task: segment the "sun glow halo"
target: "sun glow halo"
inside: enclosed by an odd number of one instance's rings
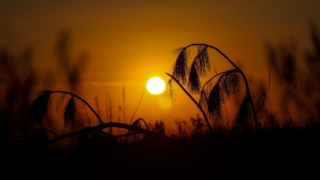
[[[165,83],[161,78],[157,77],[154,77],[149,79],[146,86],[148,91],[152,94],[158,94],[162,93],[165,88]]]

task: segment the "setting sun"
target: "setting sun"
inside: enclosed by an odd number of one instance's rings
[[[148,91],[152,94],[158,94],[162,93],[165,87],[165,83],[161,78],[157,77],[154,77],[149,79],[146,86]]]

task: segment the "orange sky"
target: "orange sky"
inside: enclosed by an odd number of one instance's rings
[[[64,2],[33,0],[27,1],[18,0],[12,1],[10,0],[0,2],[0,46],[5,46],[13,52],[19,53],[27,46],[32,46],[34,50],[35,67],[39,68],[39,75],[44,76],[45,72],[51,69],[55,77],[55,88],[62,88],[63,81],[59,80],[59,72],[56,67],[53,50],[59,33],[66,28],[72,33],[72,55],[76,56],[84,51],[89,54],[90,60],[82,74],[83,80],[81,86],[82,95],[90,104],[94,105],[94,97],[98,97],[102,110],[105,110],[105,89],[111,95],[111,99],[114,105],[114,113],[117,113],[117,107],[122,104],[122,85],[124,80],[126,92],[126,113],[128,121],[134,112],[148,79],[154,76],[162,77],[166,82],[168,78],[164,73],[169,71],[176,58],[171,52],[177,48],[194,43],[206,43],[217,47],[239,66],[244,68],[245,73],[254,74],[256,79],[267,78],[266,73],[268,69],[262,43],[269,41],[275,43],[295,38],[302,50],[307,48],[309,44],[309,23],[313,22],[320,26],[320,1],[308,0],[285,0],[280,2],[275,0],[261,1],[250,0],[238,1],[234,0],[220,1],[188,1],[132,1],[128,0],[110,1],[84,1],[76,0]],[[147,121],[164,120],[170,124],[174,119],[185,120],[197,114],[197,107],[176,87],[178,99],[173,104],[164,102],[162,95],[152,95],[146,92],[134,119],[141,117]],[[231,68],[228,63],[213,51],[209,51],[209,56],[219,72]],[[42,90],[40,85],[37,90]]]

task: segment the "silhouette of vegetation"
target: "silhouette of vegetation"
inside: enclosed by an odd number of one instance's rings
[[[71,38],[72,40],[71,33],[67,30],[63,30],[60,34],[57,42],[55,48],[55,54],[57,58],[59,66],[65,75],[67,79],[67,81],[70,86],[71,90],[75,91],[76,90],[78,89],[78,86],[81,79],[81,72],[84,68],[87,63],[88,59],[88,54],[84,53],[82,53],[75,58],[71,56]]]
[[[106,119],[102,119],[103,113],[99,107],[98,98],[95,99],[95,109],[75,92],[81,77],[74,69],[77,63],[67,60],[70,63],[64,72],[74,72],[69,76],[65,73],[72,91],[39,91],[32,101],[31,94],[35,82],[34,70],[28,61],[24,75],[19,68],[25,61],[5,50],[1,51],[1,102],[0,107],[3,153],[4,175],[8,174],[15,179],[19,176],[38,178],[48,177],[53,178],[109,179],[113,176],[120,176],[126,178],[141,178],[141,169],[147,178],[161,174],[173,176],[178,175],[180,179],[191,177],[221,179],[241,178],[280,177],[291,178],[301,174],[305,179],[318,177],[318,166],[313,163],[320,161],[318,141],[319,133],[319,73],[320,42],[316,27],[311,27],[311,34],[314,50],[306,52],[302,59],[305,66],[301,69],[295,49],[288,45],[278,47],[271,45],[267,46],[268,61],[271,65],[269,74],[275,76],[283,87],[282,104],[284,110],[272,108],[280,113],[287,113],[288,117],[287,121],[281,123],[281,119],[273,113],[267,110],[266,102],[268,101],[267,92],[263,91],[264,87],[250,93],[249,88],[240,102],[233,125],[209,124],[208,119],[222,118],[223,104],[234,95],[239,95],[241,76],[246,85],[246,77],[241,70],[236,68],[218,73],[202,85],[200,79],[206,76],[210,69],[208,50],[212,46],[201,44],[194,44],[180,49],[178,58],[169,77],[167,96],[175,99],[173,83],[177,83],[199,108],[204,116],[191,117],[189,121],[175,119],[175,132],[166,127],[167,120],[159,120],[147,123],[142,117],[129,124],[125,123],[125,102],[123,85],[123,106],[118,106],[118,122],[112,122],[113,113],[110,95],[106,95]],[[73,130],[62,135],[49,130],[47,124],[55,119],[48,117],[53,106],[56,111],[62,110],[64,126]],[[298,125],[289,114],[288,99],[299,106],[298,111],[307,114],[304,118],[305,126]],[[257,114],[259,133],[249,130],[250,118],[254,117],[254,112]],[[198,47],[198,52],[193,61],[187,62],[189,49],[193,46]],[[85,113],[84,117],[78,116],[80,103]],[[75,126],[83,121],[88,123],[75,130]],[[190,94],[199,94],[200,98],[197,102]],[[87,108],[91,110],[95,117],[88,116]],[[14,134],[6,131],[20,129]],[[57,101],[53,101],[55,95],[59,95]],[[258,100],[254,104],[251,95]],[[66,48],[61,44],[60,52]],[[232,64],[226,56],[216,49],[220,53]],[[116,132],[117,128],[125,131]],[[213,79],[218,79],[214,85]],[[119,120],[122,112],[123,119]],[[240,131],[236,127],[245,129]],[[13,127],[12,124],[20,124]],[[261,124],[264,118],[265,123]]]
[[[137,106],[131,118],[130,122],[131,124],[137,111],[142,101],[143,95],[144,97],[145,90],[144,90],[141,96]]]
[[[143,125],[141,124],[144,124],[146,130],[147,129],[148,131],[148,127],[145,121],[141,118],[140,118],[136,120],[132,123],[132,126],[140,128],[142,128]],[[129,130],[126,134],[126,141],[129,142],[130,135],[132,135],[134,140],[135,140],[135,141],[139,139],[139,135],[140,135],[139,133],[135,133],[134,131]]]
[[[305,119],[305,122],[313,124],[318,122],[320,117],[320,79],[319,66],[320,68],[320,39],[317,27],[313,23],[310,26],[310,37],[313,48],[311,51],[302,52],[302,57],[298,57],[298,52],[297,43],[292,42],[286,43],[276,46],[269,43],[265,46],[267,58],[270,65],[270,69],[273,74],[272,75],[276,77],[278,86],[282,88],[280,104],[279,108],[281,113],[284,117],[285,121],[290,121],[292,115],[293,116]],[[290,109],[290,104],[295,105],[294,109]],[[301,121],[300,119],[300,124],[304,124]],[[297,112],[294,115],[293,111]]]
[[[27,118],[29,105],[32,99],[31,98],[32,92],[37,81],[36,76],[36,72],[33,66],[33,52],[32,48],[28,47],[20,54],[14,54],[4,47],[0,47],[0,134],[1,142],[5,143],[7,138],[18,132],[22,134],[28,134],[32,126],[29,122]]]
[[[165,133],[165,128],[164,121],[160,120],[159,121],[157,120],[154,124],[154,126],[152,126],[152,131],[159,133],[164,135]]]
[[[235,119],[235,126],[248,126],[250,117],[252,112],[256,131],[258,131],[258,124],[256,114],[247,79],[242,70],[237,66],[223,53],[218,49],[216,47],[205,44],[191,44],[174,51],[179,54],[176,61],[173,66],[172,70],[172,74],[166,73],[170,78],[167,84],[166,96],[175,99],[172,87],[172,82],[175,81],[197,106],[202,113],[209,129],[211,135],[213,135],[213,131],[208,119],[207,115],[212,118],[214,117],[221,118],[221,109],[226,100],[229,99],[232,94],[239,92],[239,81],[237,73],[241,75],[245,83],[246,89],[246,93],[241,103]],[[208,71],[210,71],[210,62],[208,52],[209,48],[213,49],[220,53],[235,69],[230,70],[217,74],[210,79],[201,87],[201,83],[200,78],[206,76]],[[194,46],[198,48],[198,52],[194,59],[189,64],[190,54],[190,48]],[[190,93],[196,94],[200,94],[200,100],[197,102]],[[213,87],[212,81],[215,77],[219,77],[217,82]],[[182,85],[187,84],[190,94]]]
[[[144,120],[140,118],[134,122],[130,125],[119,123],[114,123],[110,122],[108,123],[104,123],[96,112],[85,100],[78,96],[72,93],[61,91],[52,91],[46,90],[48,91],[43,91],[38,93],[38,95],[33,102],[30,109],[30,116],[33,121],[40,125],[44,124],[42,122],[43,118],[47,115],[48,109],[51,105],[51,95],[55,93],[61,93],[65,95],[70,95],[72,96],[68,102],[64,109],[64,122],[65,126],[69,125],[74,126],[75,121],[76,109],[74,98],[76,98],[83,102],[95,115],[98,120],[100,125],[93,127],[89,128],[85,128],[82,130],[70,133],[66,135],[58,137],[55,139],[50,141],[49,143],[54,142],[61,139],[76,135],[81,134],[90,130],[92,135],[92,131],[101,131],[108,126],[110,128],[115,127],[127,129],[130,131],[125,135],[131,135],[133,130],[139,133],[146,134],[167,139],[170,139],[163,134],[147,130],[148,128]],[[142,129],[140,121],[144,122],[146,129]],[[108,136],[112,136],[111,134],[107,134]],[[61,96],[62,99],[66,96]],[[59,104],[61,101],[59,99]]]

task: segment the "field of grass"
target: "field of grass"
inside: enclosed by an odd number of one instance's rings
[[[318,164],[320,159],[319,152],[319,126],[311,129],[287,126],[282,128],[268,129],[262,129],[258,135],[255,131],[242,133],[235,131],[227,133],[222,129],[214,133],[213,138],[209,134],[198,136],[194,135],[183,138],[167,139],[145,136],[129,142],[125,140],[121,141],[117,138],[100,135],[93,138],[82,140],[73,137],[73,141],[79,142],[73,147],[57,146],[53,143],[47,146],[28,141],[20,141],[20,145],[3,147],[2,169],[4,174],[8,174],[12,177],[30,177],[38,179],[75,178],[98,179],[139,177],[145,179],[161,177],[188,178],[192,177],[199,178],[221,179],[242,178],[258,179],[271,178],[295,178],[299,176],[304,179],[319,177]]]
[[[72,92],[47,90],[39,92],[33,98],[31,93],[36,81],[36,76],[30,62],[32,57],[28,50],[21,56],[15,56],[1,49],[0,54],[2,84],[0,98],[0,136],[2,157],[1,162],[1,172],[4,177],[8,176],[12,179],[24,178],[41,179],[92,179],[129,178],[150,179],[164,178],[169,179],[230,179],[237,178],[256,179],[285,178],[319,179],[320,145],[319,147],[320,129],[320,84],[319,74],[320,60],[320,42],[316,27],[311,27],[311,33],[314,49],[306,53],[305,60],[306,74],[297,64],[297,59],[290,45],[278,47],[270,45],[266,48],[270,65],[269,77],[272,71],[282,86],[283,93],[278,110],[266,106],[267,92],[266,88],[261,92],[250,92],[249,83],[244,72],[217,48],[204,44],[191,44],[178,50],[178,57],[169,76],[167,96],[173,98],[173,92],[170,88],[174,83],[182,89],[201,111],[201,117],[190,118],[190,122],[176,121],[176,131],[169,132],[163,120],[149,123],[140,118],[129,124],[118,122],[104,122],[100,117],[98,104],[97,111],[84,99]],[[225,102],[235,96],[239,91],[239,78],[246,85],[233,124],[229,127],[217,125],[214,120],[218,119],[222,120],[222,108]],[[210,68],[208,52],[210,48],[219,52],[235,68],[217,74],[201,86],[200,77],[204,77]],[[62,109],[65,128],[72,132],[58,134],[43,126],[43,121],[50,125],[48,110],[52,105],[52,94],[60,94],[56,109]],[[72,90],[77,90],[79,69],[74,70],[68,59],[63,39],[57,53]],[[92,117],[82,117],[80,124],[76,118],[77,111],[75,99],[83,103],[95,116],[97,123],[92,123]],[[303,114],[303,126],[298,126],[293,122],[289,110],[288,105],[294,106],[297,114]],[[189,49],[194,46],[198,48],[198,54],[188,66]],[[200,100],[195,100],[192,94],[200,94]],[[285,115],[280,118],[275,116],[275,111]],[[118,107],[122,112],[125,118],[124,107]],[[215,78],[218,80],[214,85],[211,80]],[[269,96],[271,84],[269,79]],[[105,112],[111,117],[110,112]],[[17,133],[21,135],[11,136]]]

